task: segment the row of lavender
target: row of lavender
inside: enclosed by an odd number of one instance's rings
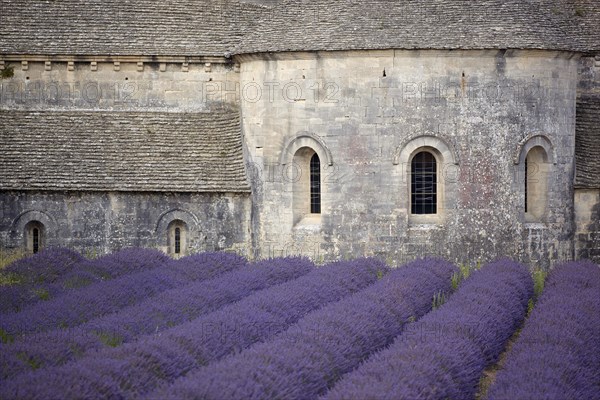
[[[388,267],[376,260],[363,259],[350,262],[336,263],[315,269],[300,278],[255,293],[238,302],[167,330],[158,335],[141,336],[137,341],[113,348],[94,352],[66,365],[20,374],[9,380],[0,390],[0,398],[63,398],[130,397],[153,390],[157,385],[169,383],[191,370],[244,348],[260,340],[266,340],[298,320],[311,311],[341,299],[364,288],[378,280],[388,272]]]
[[[19,312],[0,314],[0,331],[5,342],[13,340],[22,335],[49,331],[53,329],[73,327],[96,318],[119,310],[167,290],[177,288],[190,282],[206,280],[247,265],[246,259],[231,253],[204,253],[187,257],[179,260],[172,260],[167,265],[161,262],[155,263],[156,259],[152,253],[138,264],[146,265],[141,271],[129,273],[118,278],[93,284],[87,287],[71,290],[50,300],[36,303]],[[150,270],[148,266],[154,266]]]
[[[410,399],[475,398],[484,369],[496,362],[507,341],[523,319],[533,287],[525,269],[513,263],[503,261],[491,264],[465,282],[444,306],[428,314],[395,340],[392,345],[368,358],[360,367],[344,377],[319,398],[323,400],[368,398],[373,399]],[[487,394],[478,393],[491,400],[544,398],[549,399],[600,399],[600,267],[587,260],[559,265],[549,276],[544,292],[526,322],[516,342],[506,356],[506,361]]]
[[[386,266],[372,259],[324,266],[306,274],[300,266],[274,287],[260,283],[237,297],[242,301],[220,308],[247,286],[252,274],[245,275],[230,295],[205,308],[194,302],[192,314],[175,310],[191,302],[176,296],[178,288],[163,293],[172,303],[156,309],[149,300],[79,326],[82,342],[64,340],[68,333],[56,331],[28,337],[32,359],[45,358],[47,366],[55,366],[76,358],[81,358],[60,367],[19,374],[23,368],[12,371],[17,375],[0,393],[1,398],[91,397],[200,398],[361,398],[473,398],[484,368],[496,362],[507,341],[524,319],[533,284],[525,267],[509,261],[495,262],[474,273],[442,307],[430,313],[432,297],[442,298],[450,294],[450,276],[457,270],[448,263],[433,260],[414,262],[389,274]],[[534,396],[598,398],[599,362],[600,269],[596,264],[581,262],[555,268],[548,281],[547,288],[530,318],[523,331],[524,345],[516,344],[489,395],[493,399]],[[138,340],[112,349],[102,349],[101,334],[119,337],[119,343]],[[12,360],[23,358],[27,340],[10,350]],[[74,343],[82,349],[96,349],[95,354],[73,356]],[[221,277],[222,286],[231,278],[240,271],[233,271]],[[42,343],[54,340],[56,347],[48,352]],[[565,377],[559,384],[545,382],[558,376]],[[214,278],[195,290],[208,290]],[[205,298],[209,303],[224,287]],[[155,325],[159,335],[147,335]],[[567,330],[563,325],[565,319],[571,322]],[[573,295],[583,296],[580,304]],[[515,387],[514,382],[530,384]]]
[[[439,293],[449,294],[451,290],[451,275],[457,271],[456,267],[447,262],[436,260],[419,260],[397,269],[375,284],[356,294],[310,314],[268,342],[259,343],[234,356],[187,374],[169,386],[162,386],[146,398],[177,399],[197,398],[208,399],[300,399],[315,398],[346,373],[357,367],[365,357],[387,345],[404,330],[409,322],[419,318],[431,310],[433,296]],[[356,398],[371,398],[367,395]]]
[[[392,345],[371,357],[357,369],[346,376],[324,395],[322,399],[347,399],[362,398],[385,399],[447,398],[458,399],[475,398],[479,380],[485,367],[496,361],[508,340],[525,317],[529,298],[533,293],[533,282],[526,268],[511,261],[502,260],[485,266],[482,270],[475,272],[443,306],[427,315],[408,329],[406,334],[399,336]]]
[[[553,399],[600,399],[600,267],[588,261],[568,263],[552,271],[548,277],[543,293],[523,328],[517,340],[507,355],[503,369],[497,374],[495,382],[488,391],[489,400],[542,398]]]
[[[57,329],[38,334],[28,335],[9,346],[5,346],[0,356],[0,376],[5,379],[29,370],[33,365],[37,368],[61,365],[67,362],[81,357],[88,352],[101,349],[107,346],[117,346],[131,341],[144,334],[157,333],[215,310],[223,306],[241,299],[257,291],[297,278],[310,272],[315,267],[307,258],[280,258],[258,262],[220,275],[214,278],[196,281],[183,286],[167,290],[138,303],[70,329]],[[190,268],[211,272],[216,272],[213,266],[217,266],[215,253],[204,257],[193,256],[180,260]],[[229,261],[229,265],[239,264],[239,257],[226,253],[221,255],[220,262]]]
[[[171,260],[163,253],[158,251],[146,249],[127,249],[93,260],[89,260],[76,252],[65,248],[49,248],[41,252],[17,261],[13,263],[1,271],[6,280],[10,280],[13,284],[3,286],[0,292],[0,313],[18,312],[26,307],[41,301],[52,299],[72,290],[89,286],[96,283],[121,277],[131,273],[138,272],[166,265]]]

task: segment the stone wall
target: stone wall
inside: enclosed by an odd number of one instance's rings
[[[141,192],[97,191],[79,190],[64,179],[54,183],[53,187],[72,189],[67,191],[45,190],[10,191],[0,189],[0,249],[25,248],[26,225],[31,221],[40,221],[44,227],[44,246],[69,246],[86,254],[111,252],[129,246],[152,247],[168,251],[167,228],[172,220],[183,220],[189,230],[186,235],[188,252],[229,249],[247,253],[250,243],[249,217],[250,213],[250,197],[244,194],[210,193],[147,192],[149,180],[139,179],[130,183]],[[152,120],[174,112],[192,122],[204,115],[212,116],[211,122],[220,120],[212,107],[239,105],[239,66],[225,57],[49,56],[9,56],[1,55],[0,70],[12,71],[12,76],[0,80],[0,110],[14,110],[56,112],[50,117],[61,116],[66,111],[84,116],[104,114],[95,112],[118,112],[115,120],[143,112]],[[202,160],[201,153],[211,148],[206,137],[200,140],[190,133],[198,131],[174,118],[162,119],[159,124],[175,133],[195,156],[194,168],[209,164],[212,159]],[[191,170],[182,164],[172,163],[166,148],[164,154],[156,150],[156,164],[149,163],[143,168],[161,168],[151,175],[170,174],[175,176],[182,167],[187,174]],[[49,125],[46,138],[59,146],[58,133],[68,149],[77,141],[64,137],[65,129],[56,134]],[[97,145],[117,137],[100,126],[98,135],[89,137]],[[84,168],[85,163],[74,163],[69,167],[83,169],[80,173],[93,175],[94,171]],[[131,119],[123,129],[145,127]],[[218,126],[212,129],[219,140],[227,139]],[[38,165],[38,172],[48,179],[48,172]],[[210,124],[204,124],[199,131],[210,129]],[[169,134],[161,132],[168,145]],[[222,173],[232,180],[234,175]],[[176,170],[167,170],[177,164]],[[116,149],[112,157],[122,149]]]
[[[580,63],[573,53],[545,51],[433,51],[384,50],[370,51],[283,53],[226,57],[79,57],[3,56],[0,69],[13,68],[13,78],[0,80],[0,110],[204,112],[221,103],[241,107],[245,157],[253,196],[224,194],[10,191],[1,192],[0,245],[11,248],[23,246],[26,220],[47,220],[47,244],[65,245],[84,251],[109,252],[125,246],[166,247],[167,219],[188,219],[190,250],[242,248],[256,258],[303,253],[319,261],[376,254],[395,264],[422,255],[440,255],[458,262],[484,261],[500,256],[510,256],[533,265],[549,266],[553,262],[587,254],[597,247],[594,206],[588,191],[573,192],[576,92],[597,81],[593,59]],[[438,214],[414,216],[410,210],[410,159],[420,148],[435,152],[438,163]],[[298,211],[306,201],[308,166],[301,149],[309,147],[321,160],[322,214]],[[543,149],[543,165],[533,165],[533,179],[547,191],[536,206],[536,215],[524,212],[525,155],[535,147]]]
[[[249,170],[253,188],[253,225],[255,248],[262,256],[301,253],[325,260],[363,255],[380,255],[393,263],[428,254],[444,256],[458,262],[484,261],[503,255],[535,265],[549,266],[551,261],[570,259],[573,254],[573,162],[575,131],[574,121],[577,78],[577,58],[573,54],[545,51],[384,51],[289,53],[239,56],[242,118]],[[438,185],[441,189],[437,216],[415,216],[410,213],[409,160],[422,147],[434,151],[438,162]],[[294,181],[307,178],[307,166],[294,163],[296,152],[306,146],[318,153],[322,168],[322,213],[298,220],[294,215]],[[543,148],[546,156],[536,179],[547,179],[545,212],[537,221],[525,217],[524,164],[527,151],[537,146]]]
[[[575,241],[575,257],[580,258],[588,258],[600,264],[600,158],[598,154],[600,147],[600,56],[594,57],[582,57],[579,66],[579,78],[577,108],[576,174],[575,181],[575,224],[576,228]]]
[[[76,57],[0,56],[0,70],[11,69],[14,75],[9,79],[0,79],[0,109],[47,110],[80,110],[202,112],[215,102],[237,103],[239,99],[239,67],[224,57]]]
[[[187,252],[196,252],[208,250],[236,250],[245,255],[249,245],[249,199],[248,195],[228,194],[145,193],[101,192],[16,192],[0,192],[0,249],[25,248],[25,226],[32,221],[42,222],[44,229],[44,246],[64,246],[78,250],[84,254],[113,252],[124,247],[143,247],[156,248],[167,251],[167,228],[172,221],[183,221],[187,227]]]
[[[575,246],[576,258],[586,258],[600,264],[600,189],[575,189],[575,219],[576,225]]]

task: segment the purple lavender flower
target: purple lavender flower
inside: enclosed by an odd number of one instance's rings
[[[166,290],[181,286],[194,280],[205,280],[246,265],[245,260],[236,255],[228,253],[206,253],[175,260],[163,259],[150,252],[150,258],[146,259],[148,252],[131,252],[131,256],[135,255],[139,257],[126,262],[130,271],[134,271],[144,264],[151,264],[154,268],[128,274],[119,278],[97,283],[84,288],[76,289],[48,301],[35,304],[18,313],[0,315],[0,330],[4,337],[14,337],[18,335],[47,331],[52,329],[73,327],[103,315],[115,312],[122,308],[135,304],[147,298]]]
[[[32,255],[16,261],[12,263],[4,269],[4,272],[13,273],[19,276],[21,283],[52,282],[62,275],[72,270],[80,262],[86,261],[85,257],[74,251],[66,248],[55,247],[42,250],[38,253]]]
[[[390,343],[403,329],[407,322],[424,315],[431,309],[433,294],[451,291],[451,275],[457,269],[446,261],[428,259],[416,261],[393,271],[375,284],[347,298],[311,313],[271,341],[257,344],[238,354],[189,374],[167,387],[163,387],[147,397],[182,399],[194,398],[211,399],[269,399],[273,398],[300,399],[314,398],[325,391],[344,374],[357,367],[368,355]]]
[[[488,392],[488,399],[542,398],[547,399],[600,399],[600,267],[589,261],[579,261],[567,263],[556,267],[548,276],[544,290],[515,343],[507,355],[506,361]]]
[[[344,399],[421,399],[474,398],[481,375],[486,366],[496,361],[504,346],[525,316],[528,302],[533,293],[533,282],[526,267],[508,260],[501,260],[484,266],[480,271],[475,271],[442,306],[408,327],[389,347],[373,355],[358,368],[345,376],[323,396],[323,400]]]
[[[10,286],[0,286],[0,313],[16,312],[28,305],[56,296],[64,290],[61,284],[61,278],[84,265],[90,262],[74,251],[64,248],[48,248],[31,256],[15,261],[2,271],[2,275],[11,276],[15,283]]]
[[[181,288],[168,290],[139,303],[103,317],[95,319],[72,329],[61,329],[29,336],[20,341],[4,348],[0,356],[0,377],[5,379],[31,369],[33,364],[36,368],[61,365],[82,355],[91,350],[99,350],[107,346],[115,346],[129,342],[143,334],[156,333],[196,318],[230,303],[237,301],[259,290],[297,278],[309,272],[314,268],[314,264],[306,258],[279,258],[255,263],[208,280],[194,282]],[[201,266],[197,265],[193,269],[202,270]]]
[[[29,257],[14,262],[2,272],[10,275],[20,283],[6,287],[2,287],[0,293],[0,312],[4,313],[20,311],[27,307],[40,301],[54,299],[66,292],[106,280],[117,278],[131,273],[145,271],[173,261],[159,250],[130,248],[93,260],[89,260],[74,251],[64,248],[48,248]]]
[[[146,336],[135,342],[91,354],[78,361],[58,367],[42,369],[16,376],[0,389],[0,398],[25,398],[33,399],[62,398],[116,398],[142,396],[159,386],[167,384],[192,370],[275,335],[311,311],[356,292],[377,281],[389,270],[382,262],[371,259],[361,259],[355,261],[335,263],[318,268],[302,277],[253,294],[240,301],[156,335]]]

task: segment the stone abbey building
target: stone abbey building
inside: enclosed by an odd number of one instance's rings
[[[396,262],[430,253],[463,263],[505,256],[544,266],[570,258],[600,259],[600,10],[594,0],[524,0],[338,1],[320,0],[230,1],[64,0],[58,1],[0,0],[0,247],[36,251],[45,246],[67,246],[82,251],[108,252],[130,246],[161,248],[174,256],[204,250],[237,250],[253,258],[303,253],[321,261],[372,254]]]

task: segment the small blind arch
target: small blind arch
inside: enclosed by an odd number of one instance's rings
[[[538,222],[542,221],[546,212],[548,197],[548,178],[551,164],[547,162],[548,158],[546,151],[542,146],[534,146],[528,150],[524,160],[524,179],[523,185],[524,197],[524,208],[526,220],[532,222]]]

